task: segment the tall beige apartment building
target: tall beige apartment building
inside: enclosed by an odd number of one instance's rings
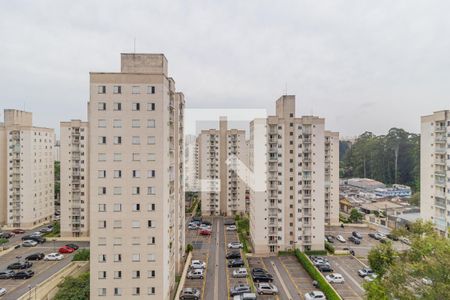
[[[32,126],[32,113],[8,108],[4,113],[4,123],[0,123],[0,223],[10,228],[23,228],[27,229],[35,227],[52,220],[54,212],[54,157],[53,148],[55,141],[53,129]]]
[[[90,270],[91,276],[91,299],[155,299],[168,300],[175,285],[175,276],[180,272],[182,257],[184,253],[184,235],[183,142],[184,95],[176,91],[174,80],[168,76],[168,62],[163,54],[121,54],[121,72],[90,72],[90,99],[88,112],[89,132],[90,220],[91,254]]]
[[[89,237],[89,161],[88,157],[89,151],[89,132],[88,123],[77,120],[72,120],[68,122],[61,122],[60,127],[60,204],[61,213],[60,217],[61,237]]]
[[[201,201],[202,215],[206,216],[221,215],[232,216],[246,212],[246,184],[243,179],[239,177],[236,171],[237,159],[247,165],[248,157],[248,149],[244,130],[232,129],[228,129],[228,123],[226,119],[222,118],[219,122],[219,129],[202,130],[197,139],[199,170],[199,177],[201,184],[201,188],[200,197]]]
[[[199,175],[198,164],[199,166],[198,157],[198,149],[196,141],[196,135],[185,135],[185,160],[184,164],[185,168],[184,167],[185,190],[187,192],[197,192],[199,189]]]
[[[442,235],[448,237],[449,233],[450,219],[450,110],[443,110],[421,118],[421,161],[420,165],[421,171],[421,196],[420,207],[422,219],[433,222],[437,231]]]
[[[320,250],[324,248],[324,239],[325,225],[337,223],[339,206],[338,176],[339,166],[339,134],[324,129],[325,119],[313,116],[295,117],[295,96],[283,96],[276,101],[276,115],[261,119],[256,119],[250,123],[250,161],[249,166],[256,176],[265,176],[263,187],[251,188],[250,207],[250,231],[254,252],[258,254],[274,254],[280,251],[298,248],[304,250]],[[257,167],[262,165],[262,170],[256,171]]]

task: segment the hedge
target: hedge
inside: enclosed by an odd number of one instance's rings
[[[309,255],[316,256],[324,256],[328,254],[329,253],[325,250],[312,250],[308,251],[305,251],[305,254],[309,256]]]
[[[296,249],[295,254],[298,260],[304,268],[313,279],[318,282],[319,287],[325,295],[328,300],[342,300],[342,299],[331,286],[322,275],[314,266],[305,254],[300,251],[301,250]]]
[[[331,243],[327,242],[325,242],[325,247],[328,252],[332,254],[336,253],[335,252],[335,249],[333,245]]]

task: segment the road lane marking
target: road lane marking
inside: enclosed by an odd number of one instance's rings
[[[264,269],[268,271],[268,269],[263,259],[261,258],[263,257],[259,257],[262,264],[264,268]],[[279,300],[279,296],[277,294],[275,299],[278,300]],[[257,282],[256,284],[258,284]]]
[[[364,292],[365,291],[355,279],[341,266],[340,265],[340,264],[335,261],[336,262],[334,262],[336,266],[340,267],[341,271],[357,286],[360,290]]]
[[[301,296],[302,293],[296,283],[291,275],[291,274],[287,267],[280,258],[279,260],[280,262],[283,267],[288,275],[288,276],[290,279],[292,283],[297,291],[299,296]]]
[[[214,299],[217,300],[218,300],[218,288],[219,260],[219,224],[218,226],[219,221],[217,218],[215,223],[216,225],[216,232],[215,241],[216,245],[215,260],[215,269],[214,288]]]
[[[276,265],[273,261],[270,261],[273,268],[278,277],[281,284],[289,300],[291,300],[293,299],[289,291],[286,286],[282,277],[279,271],[277,266]]]

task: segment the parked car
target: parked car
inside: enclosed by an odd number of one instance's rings
[[[22,244],[23,247],[34,247],[39,243],[33,240],[25,240]]]
[[[236,231],[237,229],[238,228],[234,225],[231,225],[226,227],[226,231]]]
[[[252,273],[252,278],[254,282],[272,282],[273,280],[273,276],[271,274],[267,273]]]
[[[365,277],[364,278],[365,281],[370,282],[374,281],[378,276],[379,275],[372,273],[374,274],[371,274]]]
[[[0,236],[1,238],[10,239],[10,238],[15,236],[15,234],[11,232],[4,232],[0,234]]]
[[[0,288],[0,296],[2,296],[6,294],[7,292],[8,291],[4,288]]]
[[[63,246],[59,248],[58,252],[61,253],[71,253],[75,251],[74,249],[67,246]]]
[[[200,235],[211,235],[211,230],[207,229],[203,229],[200,231]]]
[[[324,272],[333,272],[333,269],[332,269],[330,264],[321,264],[323,265],[318,265],[317,267],[319,271]]]
[[[43,253],[36,253],[29,255],[24,259],[28,260],[42,260],[45,256],[45,254]]]
[[[341,235],[337,235],[336,238],[339,242],[344,243],[346,242],[345,238]]]
[[[208,221],[202,221],[202,224],[209,226],[212,226],[212,223]]]
[[[191,230],[195,230],[199,228],[199,226],[198,225],[194,223],[190,223],[188,226],[188,229]]]
[[[206,268],[206,263],[202,261],[198,260],[192,260],[191,263],[190,268],[193,269],[202,269]]]
[[[235,270],[234,270],[232,274],[233,277],[236,278],[246,278],[248,274],[246,269],[244,268],[240,268]]]
[[[230,268],[234,268],[239,267],[237,268],[244,267],[244,263],[242,259],[233,259],[228,262],[228,267]]]
[[[200,222],[201,224],[202,220],[202,217],[200,216],[193,216],[191,220],[192,221]]]
[[[385,237],[385,235],[380,233],[375,233],[374,239],[375,238],[377,240],[379,240]]]
[[[239,251],[234,251],[227,253],[226,258],[229,259],[240,259],[241,257],[241,255]]]
[[[263,294],[274,295],[278,293],[278,289],[277,288],[274,284],[270,283],[260,283],[256,285],[256,287],[257,293],[261,295]]]
[[[375,233],[369,233],[368,236],[375,239],[375,235],[376,237]]]
[[[353,236],[351,236],[347,239],[355,244],[359,245],[361,242],[361,240],[352,235]]]
[[[361,239],[359,240],[363,239],[363,236],[359,233],[355,231],[352,232],[352,236],[354,236],[356,238]]]
[[[34,271],[30,270],[26,270],[22,271],[16,272],[12,278],[15,279],[26,279],[30,278],[34,276]]]
[[[57,253],[52,253],[45,255],[44,260],[45,261],[58,261],[63,259],[65,257],[61,254]]]
[[[326,298],[323,292],[319,291],[313,291],[309,293],[306,293],[304,296],[305,300],[326,300]]]
[[[317,266],[325,264],[329,264],[329,262],[327,258],[318,256],[311,256],[310,258],[314,265]]]
[[[389,234],[387,234],[386,237],[394,241],[399,241],[399,237],[391,233]]]
[[[245,293],[243,294],[234,296],[233,299],[234,300],[256,300],[257,298],[255,293]]]
[[[7,269],[10,270],[26,269],[31,268],[33,264],[32,263],[28,261],[23,261],[25,262],[16,262],[11,264],[7,266]]]
[[[250,293],[251,291],[250,286],[247,284],[239,283],[237,284],[236,284],[230,288],[230,296],[235,297],[233,296],[240,295],[241,295],[245,293]]]
[[[407,245],[411,245],[411,243],[409,239],[405,237],[401,237],[399,238],[400,242],[401,242]]]
[[[26,232],[22,229],[13,229],[11,232],[15,234],[22,234]]]
[[[23,236],[22,238],[23,242],[25,240],[33,240],[39,243],[44,243],[46,242],[46,238],[44,238],[39,236],[25,235],[27,236]]]
[[[38,231],[36,232],[34,232],[29,235],[31,236],[42,237],[42,233]]]
[[[204,277],[204,273],[203,269],[192,269],[192,270],[188,272],[187,277],[189,279],[203,279]]]
[[[184,288],[181,293],[180,295],[180,299],[183,300],[199,300],[200,298],[200,290],[195,288]]]
[[[8,279],[12,278],[15,274],[16,273],[12,270],[2,270],[4,271],[0,271],[0,279]]]
[[[228,248],[231,249],[238,249],[243,248],[243,244],[239,242],[230,242],[232,243],[228,243]]]
[[[373,270],[369,268],[364,268],[359,270],[358,271],[358,275],[361,277],[365,277],[369,275],[373,274]]]
[[[380,241],[378,242],[384,243],[384,244],[388,242],[387,238],[382,238],[378,240]]]
[[[227,219],[224,221],[224,225],[226,226],[235,225],[235,220],[233,219]]]
[[[40,233],[44,233],[43,234],[52,232],[54,230],[51,228],[45,227],[43,229],[42,227],[39,231]]]
[[[344,283],[344,279],[342,275],[338,273],[333,273],[331,274],[326,276],[326,280],[331,283]]]
[[[326,235],[326,240],[330,243],[334,243],[334,236],[330,235],[328,235],[327,237]]]
[[[64,245],[67,247],[73,248],[71,249],[78,250],[79,248],[79,246],[75,244],[71,243],[69,244]]]

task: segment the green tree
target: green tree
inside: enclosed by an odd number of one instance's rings
[[[90,273],[86,272],[77,277],[69,277],[65,278],[63,282],[59,285],[59,289],[57,293],[53,299],[56,300],[89,300],[89,274]]]
[[[90,250],[88,249],[81,249],[77,251],[72,260],[75,261],[89,261],[90,259]]]
[[[369,252],[368,258],[370,266],[374,272],[381,276],[383,276],[391,265],[393,264],[395,258],[398,256],[396,251],[393,248],[391,242],[387,242],[385,243],[381,243],[374,248]]]
[[[411,205],[420,206],[420,192],[417,192],[412,195],[412,196],[409,200],[409,202]]]
[[[348,220],[351,223],[357,223],[361,222],[363,218],[363,214],[358,211],[357,209],[353,208],[350,213]]]
[[[185,248],[186,253],[192,252],[193,250],[193,245],[191,244],[189,244],[186,246],[186,250]]]

